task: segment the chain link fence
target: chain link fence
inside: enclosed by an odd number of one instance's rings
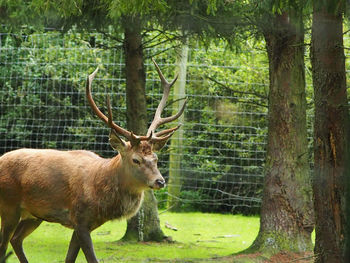
[[[169,163],[172,154],[179,155],[177,170],[179,178],[177,185],[181,190],[179,194],[172,197],[180,201],[180,209],[185,210],[215,211],[222,212],[256,212],[261,202],[267,123],[268,64],[263,44],[247,42],[238,50],[226,49],[222,43],[205,48],[197,44],[190,44],[187,62],[186,92],[188,100],[183,127],[183,137],[175,133],[174,138],[181,141],[180,146],[168,146],[159,153],[159,166],[167,182],[172,175]],[[23,147],[32,148],[51,148],[65,150],[84,149],[93,151],[108,159],[116,154],[108,144],[108,128],[93,115],[85,99],[85,84],[87,75],[99,66],[100,70],[93,83],[92,92],[97,104],[106,112],[105,102],[106,94],[110,94],[115,122],[126,128],[125,71],[122,48],[101,48],[108,40],[105,36],[96,33],[82,34],[71,32],[63,33],[53,31],[44,33],[25,35],[0,33],[0,154]],[[177,51],[160,45],[154,50],[145,50],[146,62],[146,89],[148,109],[148,120],[151,120],[161,97],[160,84],[155,68],[148,57],[155,53],[159,53],[155,58],[168,79],[173,79],[176,66]],[[160,207],[165,208],[170,194],[167,188],[157,194]],[[175,103],[170,103],[163,115],[171,115]]]

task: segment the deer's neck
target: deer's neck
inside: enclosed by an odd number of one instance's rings
[[[120,154],[113,158],[114,159],[107,160],[99,170],[99,174],[103,173],[103,175],[97,176],[95,180],[96,189],[95,189],[98,200],[99,214],[102,218],[107,220],[121,218],[130,218],[137,212],[142,202],[144,193],[144,190],[134,185],[132,176],[123,164]]]

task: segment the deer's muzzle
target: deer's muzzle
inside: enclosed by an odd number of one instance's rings
[[[156,179],[152,188],[157,190],[165,187],[166,185],[165,180],[163,179]]]

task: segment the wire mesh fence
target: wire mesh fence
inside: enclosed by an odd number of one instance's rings
[[[223,45],[219,45],[202,48],[198,44],[190,46],[187,64],[186,92],[188,100],[183,127],[183,136],[173,135],[174,139],[182,142],[176,146],[170,143],[159,155],[159,168],[168,182],[175,169],[178,177],[177,186],[182,190],[174,197],[167,188],[157,194],[160,206],[165,208],[167,200],[170,196],[180,201],[180,209],[211,211],[252,212],[260,206],[262,189],[267,122],[266,118],[267,108],[268,68],[265,53],[248,41],[239,52],[225,49]],[[96,33],[82,34],[71,32],[63,34],[54,31],[39,34],[21,35],[0,33],[0,154],[23,147],[32,148],[52,148],[65,150],[82,149],[90,150],[108,158],[116,154],[108,144],[108,129],[91,112],[85,98],[85,86],[86,76],[99,66],[100,70],[93,83],[92,92],[96,102],[104,111],[106,94],[110,94],[115,120],[121,127],[126,127],[125,70],[123,52],[118,48],[101,49],[91,44],[91,37],[96,42],[108,42],[105,36]],[[151,120],[161,96],[158,76],[151,61],[146,59],[146,89],[148,109],[148,121]],[[167,77],[172,80],[176,67],[176,50],[169,50],[160,54],[155,58]],[[175,104],[168,105],[165,114],[170,115]],[[180,163],[176,167],[169,165],[170,160],[175,160]],[[150,56],[151,50],[145,50],[146,56]],[[170,155],[179,155],[174,159]]]

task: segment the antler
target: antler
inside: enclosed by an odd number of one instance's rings
[[[91,85],[93,80],[98,72],[98,67],[94,72],[88,76],[87,80],[86,89],[86,95],[89,103],[92,109],[98,117],[118,134],[123,136],[129,140],[132,145],[137,145],[143,140],[151,141],[153,143],[158,142],[165,143],[180,126],[181,125],[155,133],[155,130],[161,125],[175,120],[180,117],[183,112],[186,105],[187,99],[184,103],[179,112],[172,116],[162,118],[161,115],[166,105],[167,100],[170,92],[170,89],[174,84],[177,79],[177,77],[170,83],[166,80],[159,67],[156,62],[152,59],[161,80],[161,85],[163,89],[163,95],[161,100],[158,106],[153,120],[147,132],[147,136],[139,136],[134,134],[121,127],[115,123],[113,121],[112,113],[109,96],[107,96],[107,101],[108,117],[103,113],[99,109],[93,99],[91,93]]]
[[[89,103],[92,109],[98,117],[118,134],[123,136],[129,140],[132,144],[133,145],[137,144],[142,140],[149,140],[152,138],[152,134],[149,136],[137,136],[114,123],[112,119],[112,112],[109,97],[107,97],[107,99],[108,117],[101,112],[94,101],[91,94],[91,86],[92,82],[96,75],[98,71],[98,67],[93,73],[89,75],[87,79],[86,90],[86,95]]]
[[[165,130],[155,133],[155,131],[160,125],[171,122],[175,120],[180,117],[184,110],[187,102],[187,98],[179,111],[179,112],[173,115],[168,117],[162,118],[161,115],[164,109],[170,92],[170,89],[174,84],[179,76],[176,76],[173,81],[169,83],[165,78],[158,65],[152,57],[152,60],[155,66],[161,81],[161,85],[163,89],[163,93],[162,98],[158,106],[152,122],[147,132],[148,136],[153,133],[154,135],[151,140],[166,140],[181,126],[179,125],[170,129]]]

